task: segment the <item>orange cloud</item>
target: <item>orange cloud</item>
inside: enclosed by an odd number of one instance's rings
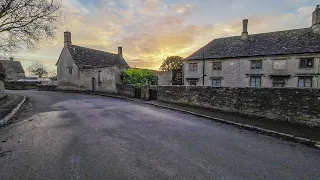
[[[40,49],[34,52],[21,53],[18,57],[22,61],[25,68],[32,60],[42,60],[51,69],[55,69],[54,65],[59,56],[61,50],[63,46],[63,32],[67,30],[72,31],[72,40],[74,44],[85,46],[111,52],[116,52],[119,45],[123,46],[124,50],[124,56],[131,66],[146,68],[158,69],[163,59],[171,55],[177,55],[185,57],[192,53],[215,38],[237,35],[241,35],[242,19],[236,17],[231,21],[219,23],[208,20],[204,23],[191,22],[190,19],[196,11],[197,6],[190,4],[176,4],[168,5],[160,0],[121,0],[117,1],[109,0],[103,0],[104,4],[99,7],[85,7],[74,0],[64,2],[64,9],[66,16],[66,24],[60,28],[56,40],[41,45]],[[249,33],[256,33],[304,27],[309,27],[311,24],[310,16],[314,8],[304,8],[294,13],[283,13],[263,14],[258,17],[249,17]],[[128,7],[119,9],[119,3]]]

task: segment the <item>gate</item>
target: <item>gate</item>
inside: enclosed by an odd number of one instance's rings
[[[149,92],[150,100],[157,100],[157,90],[151,89],[149,89]]]
[[[140,99],[141,99],[141,88],[135,88],[135,98]]]

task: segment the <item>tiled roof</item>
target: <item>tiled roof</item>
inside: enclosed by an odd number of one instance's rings
[[[20,62],[21,61],[16,61],[4,60],[0,60],[0,62],[6,69],[10,68],[14,70],[16,74],[17,73],[25,73],[25,72]]]
[[[72,56],[74,61],[78,66],[91,68],[100,67],[108,67],[117,66],[122,68],[126,68],[129,67],[129,66],[125,60],[121,55],[116,54],[97,50],[92,49],[74,45],[70,45],[69,44],[68,49]]]
[[[246,40],[242,40],[241,36],[237,36],[224,38],[215,39],[205,46],[197,51],[185,59],[190,60],[198,60],[203,59],[203,54],[205,59],[221,59],[226,58],[249,57],[257,56],[278,55],[296,54],[313,53],[320,53],[320,35],[313,32],[311,28],[305,28],[303,29],[299,29],[266,33],[249,35]]]

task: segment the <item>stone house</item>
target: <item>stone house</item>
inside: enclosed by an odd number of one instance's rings
[[[154,71],[154,72],[158,78],[158,85],[172,85],[173,77],[172,71]]]
[[[94,91],[101,91],[116,92],[116,84],[121,82],[121,72],[128,68],[129,66],[123,57],[122,47],[118,47],[118,54],[111,53],[88,48],[75,45],[72,44],[71,39],[71,32],[64,32],[64,47],[56,64],[57,68],[57,73],[58,89],[63,90],[71,90]]]
[[[6,80],[7,81],[17,81],[17,80],[25,78],[25,72],[20,62],[21,61],[14,61],[14,59],[12,57],[8,60],[0,60],[0,62],[5,69],[7,75]]]
[[[313,13],[312,26],[309,28],[298,29],[249,35],[248,30],[248,19],[243,20],[243,31],[241,36],[230,37],[215,39],[188,57],[184,64],[184,84],[187,85],[223,87],[290,87],[313,88],[320,88],[320,9],[318,5]]]

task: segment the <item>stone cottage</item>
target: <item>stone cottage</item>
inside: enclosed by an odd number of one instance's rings
[[[320,7],[318,5],[313,13],[312,20],[312,26],[307,28],[257,34],[248,34],[248,20],[243,20],[243,33],[239,36],[221,38],[215,39],[188,57],[184,64],[184,84],[187,85],[222,87],[288,87],[311,88],[320,88]]]
[[[21,61],[14,61],[14,59],[12,57],[8,60],[0,60],[0,63],[5,69],[7,76],[5,80],[8,81],[17,81],[17,80],[25,78],[25,72],[20,62]]]
[[[70,90],[93,91],[101,91],[116,92],[116,84],[121,82],[121,72],[130,67],[129,66],[123,57],[122,47],[118,47],[118,54],[111,53],[88,48],[75,45],[72,44],[71,39],[71,32],[64,32],[64,47],[56,64],[57,68],[57,74],[58,88],[61,90]]]

